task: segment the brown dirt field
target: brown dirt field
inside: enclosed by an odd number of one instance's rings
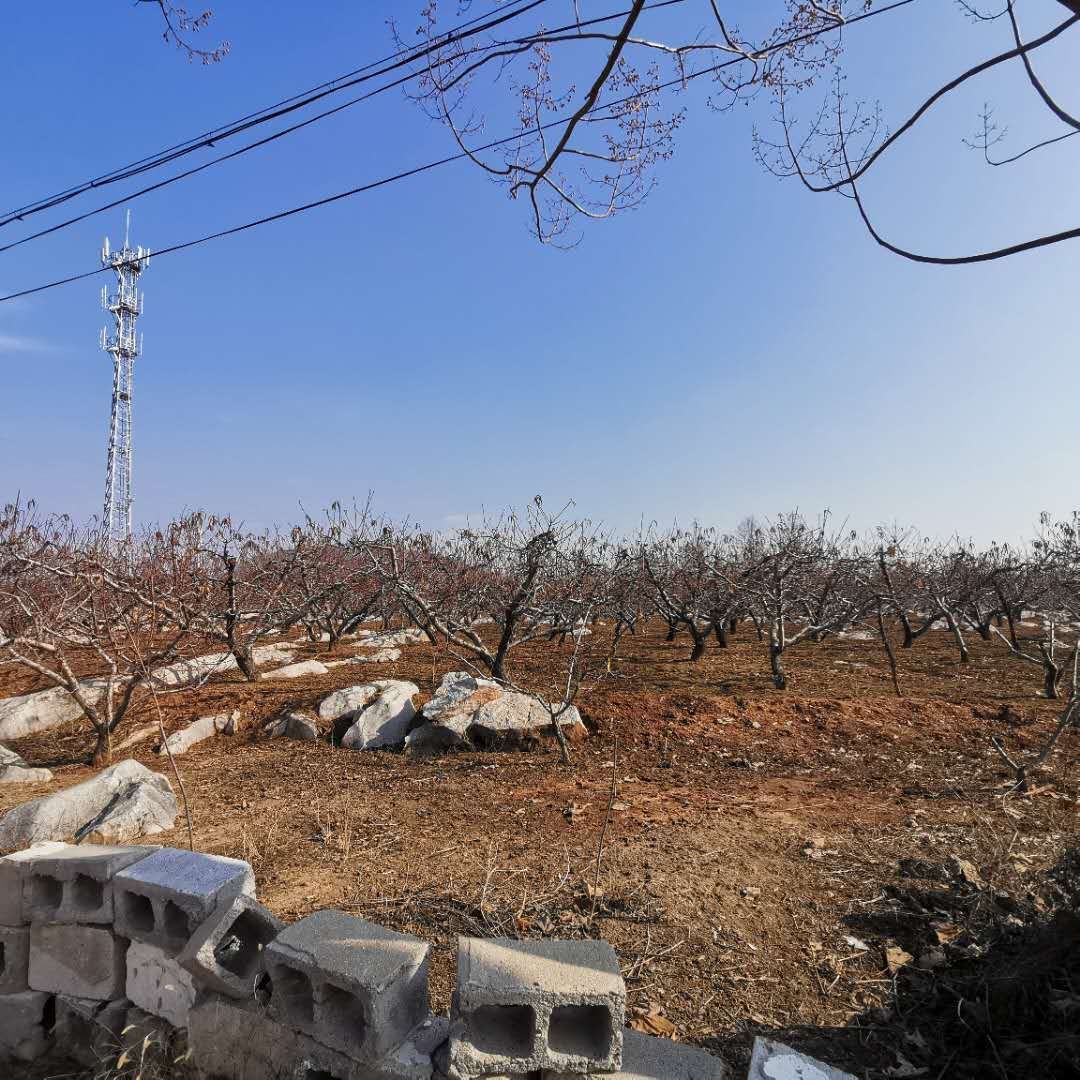
[[[898,913],[893,899],[904,886],[901,859],[937,866],[954,856],[972,862],[990,891],[1017,900],[1035,895],[1038,881],[1076,839],[1080,735],[1069,731],[1028,795],[1015,792],[989,740],[996,733],[1011,751],[1032,750],[1051,732],[1058,705],[1038,698],[1039,671],[1008,658],[1001,647],[973,638],[971,664],[959,665],[950,638],[932,631],[910,651],[898,649],[904,700],[894,696],[879,643],[848,639],[801,644],[786,657],[790,689],[772,689],[763,645],[743,626],[731,644],[690,665],[685,639],[669,645],[654,625],[625,640],[612,677],[582,694],[578,703],[593,734],[563,767],[549,743],[525,752],[459,754],[418,762],[394,752],[354,753],[321,743],[269,740],[259,725],[286,705],[310,707],[330,690],[380,677],[411,678],[428,697],[442,674],[463,664],[426,644],[406,647],[398,663],[334,669],[327,677],[247,685],[235,672],[201,689],[161,697],[169,730],[209,712],[241,708],[246,722],[240,735],[207,741],[177,760],[191,804],[196,849],[247,859],[256,871],[260,899],[288,920],[331,905],[429,940],[434,944],[432,984],[435,1009],[448,1008],[456,935],[601,936],[619,951],[638,1025],[703,1045],[741,1067],[755,1032],[778,1037],[863,1075],[892,1076],[912,1027],[903,1024],[903,986],[885,964],[885,948],[926,949],[933,913]],[[74,726],[11,744],[30,764],[56,767],[59,786],[85,779],[91,770],[75,761],[91,744],[86,731]],[[511,658],[512,674],[525,685],[549,692],[568,648],[537,642]],[[54,784],[0,788],[0,810],[58,787]],[[42,686],[24,673],[0,668],[0,696]],[[168,767],[146,742],[133,755],[163,772]],[[154,840],[184,847],[187,829],[179,827]],[[116,737],[154,718],[145,704]],[[325,656],[327,647],[308,645],[296,657]],[[607,812],[613,775],[618,794]]]

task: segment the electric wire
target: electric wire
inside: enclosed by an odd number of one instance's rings
[[[421,77],[425,73],[425,69],[407,74],[262,138],[160,181],[154,183],[99,206],[0,246],[0,254],[57,232],[161,189],[276,141],[327,118]],[[541,43],[552,35],[561,34],[578,27],[589,27],[624,17],[630,9],[624,10],[521,37],[492,43],[485,48],[497,50],[510,46],[517,47]],[[652,10],[674,6],[687,0],[657,0],[642,10]]]
[[[563,125],[568,121],[563,117],[402,171],[371,182],[235,226],[155,250],[152,255],[157,258],[189,249],[278,221],[407,179]],[[651,85],[596,107],[598,112],[614,109],[630,102],[675,86],[684,86],[689,82],[743,62],[744,56],[731,59],[672,80]],[[106,265],[15,292],[0,297],[1,303],[47,291],[96,276],[113,268]],[[828,27],[806,32],[757,50],[754,55],[758,58],[797,45],[835,29]],[[912,5],[917,0],[894,0],[891,4],[870,10],[847,20],[847,26]]]

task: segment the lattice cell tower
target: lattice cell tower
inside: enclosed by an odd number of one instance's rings
[[[108,538],[119,541],[130,540],[132,525],[132,401],[134,361],[142,352],[142,343],[136,329],[137,318],[143,312],[143,298],[138,286],[140,275],[149,263],[150,251],[141,247],[132,250],[129,243],[130,211],[127,216],[123,249],[111,252],[107,236],[101,252],[102,265],[113,268],[117,278],[114,292],[106,286],[102,290],[102,307],[113,315],[112,333],[103,327],[100,340],[101,348],[112,356],[114,372],[104,506],[102,528]]]

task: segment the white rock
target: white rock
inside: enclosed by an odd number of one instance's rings
[[[268,672],[261,676],[265,679],[291,679],[314,675],[323,675],[328,673],[328,667],[318,660],[311,659],[298,662]]]
[[[473,716],[468,734],[471,741],[487,744],[509,741],[550,732],[552,718],[547,708],[538,700],[528,695],[509,691],[494,701],[481,705]],[[559,726],[571,737],[582,737],[587,733],[577,708],[570,706],[559,718]]]
[[[239,718],[239,711],[235,710],[232,714],[219,714],[200,718],[183,728],[167,736],[165,744],[157,750],[158,756],[178,756],[187,752],[192,746],[213,736],[227,732],[233,733]]]
[[[857,1080],[854,1076],[831,1067],[780,1043],[756,1037],[747,1080]]]
[[[180,810],[167,777],[149,770],[132,759],[109,767],[90,779],[67,789],[17,806],[0,819],[0,848],[19,849],[44,840],[87,839],[105,843],[126,841],[171,829]]]
[[[414,628],[391,631],[358,631],[357,638],[366,646],[384,648],[396,647],[412,643],[427,641],[427,635],[421,630]]]
[[[0,784],[46,782],[53,779],[53,774],[49,769],[28,767],[22,757],[8,748],[0,745]]]
[[[332,693],[322,700],[317,711],[320,719],[331,722],[355,716],[359,712],[378,696],[380,689],[375,683],[367,683],[344,688]]]
[[[392,680],[378,680],[373,686],[380,686],[379,694],[368,706],[363,709],[342,739],[341,745],[346,748],[360,750],[378,748],[402,743],[416,714],[412,699],[420,690],[411,682]]]
[[[431,700],[425,704],[421,711],[425,720],[435,723],[445,723],[450,717],[463,714],[472,715],[483,703],[497,699],[504,692],[498,683],[488,679],[478,678],[463,670],[445,675]]]
[[[75,698],[63,687],[55,687],[42,691],[0,700],[0,740],[16,739],[51,729],[82,716],[82,710]],[[82,681],[79,690],[94,704],[104,693],[105,684],[102,679]]]

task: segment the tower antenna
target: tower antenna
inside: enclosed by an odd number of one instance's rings
[[[143,312],[143,298],[138,286],[140,274],[149,265],[150,251],[141,247],[132,250],[129,243],[131,209],[126,214],[124,243],[122,250],[111,250],[106,236],[101,253],[102,264],[113,269],[117,277],[115,291],[110,292],[107,286],[102,289],[102,307],[113,315],[112,333],[103,327],[100,338],[101,348],[112,356],[114,371],[102,531],[107,539],[122,542],[130,540],[132,529],[132,404],[134,360],[141,354],[141,341],[136,330],[137,317]]]

